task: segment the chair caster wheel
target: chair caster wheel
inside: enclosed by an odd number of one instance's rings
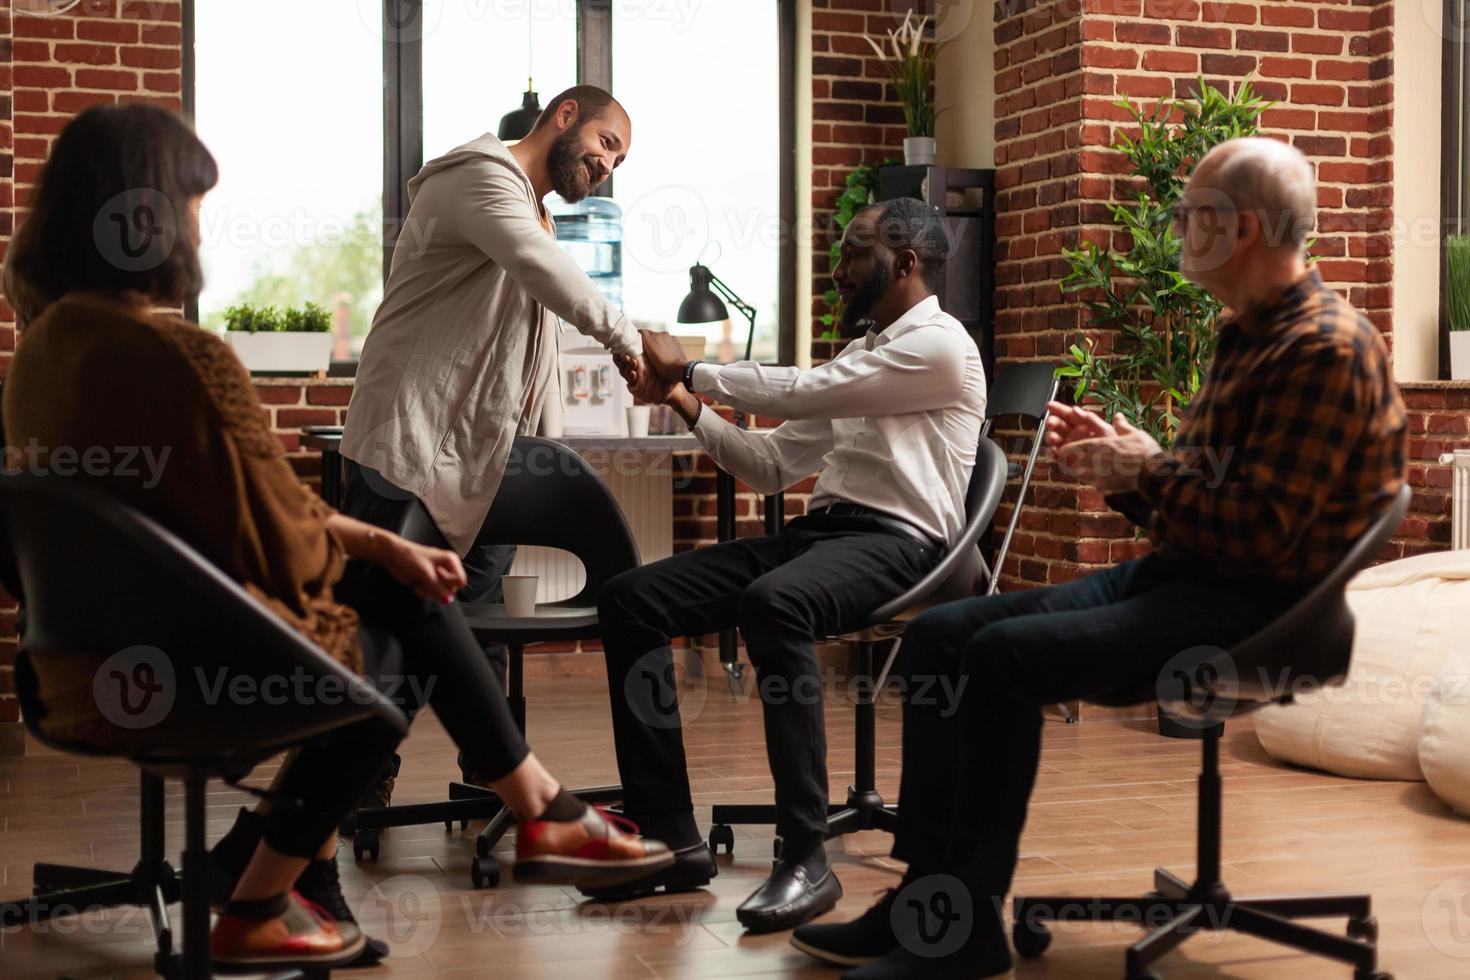
[[[1348,938],[1376,944],[1379,933],[1377,919],[1371,915],[1360,919],[1348,919],[1346,934]]]
[[[365,856],[376,862],[380,853],[380,836],[377,830],[360,830],[355,833],[353,839],[353,854],[356,861],[361,862]]]
[[[494,888],[498,886],[500,881],[500,868],[497,860],[493,857],[476,857],[471,863],[471,878],[474,889]]]
[[[727,855],[732,854],[734,841],[733,828],[729,825],[717,824],[712,826],[709,835],[708,842],[712,856],[718,856],[719,847],[723,845]]]
[[[1012,943],[1018,955],[1023,959],[1037,959],[1049,948],[1052,941],[1052,932],[1042,923],[1030,923],[1019,919],[1013,924],[1012,935]]]

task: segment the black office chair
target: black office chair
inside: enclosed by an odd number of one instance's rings
[[[1009,464],[1008,473],[1011,478],[1019,477],[1018,490],[1008,523],[993,561],[996,574],[991,577],[985,594],[994,594],[999,589],[999,576],[1018,524],[1038,457],[1043,445],[1049,411],[1046,405],[1057,398],[1059,384],[1054,364],[1044,362],[1008,364],[998,369],[987,396],[986,417],[981,430],[982,436],[992,437],[997,418],[1015,416],[1034,424],[1025,465]]]
[[[861,676],[868,680],[858,685],[855,709],[855,779],[843,804],[830,804],[827,825],[827,839],[863,830],[878,829],[892,833],[896,826],[897,805],[885,804],[876,787],[876,692],[881,691],[896,657],[906,623],[925,610],[940,603],[973,596],[990,578],[978,551],[980,538],[989,528],[1007,481],[1007,460],[1002,448],[983,435],[978,442],[976,461],[966,493],[966,524],[956,545],[928,575],[902,595],[875,610],[861,622],[831,638],[853,644],[859,656]],[[777,808],[768,804],[720,804],[713,806],[709,846],[714,854],[722,844],[728,854],[734,852],[733,824],[775,824]],[[874,644],[890,639],[894,642],[880,675],[874,681]],[[776,841],[776,852],[779,857],[780,840]]]
[[[1221,880],[1222,784],[1219,767],[1219,742],[1226,718],[1248,713],[1268,704],[1289,704],[1296,695],[1341,683],[1349,670],[1355,626],[1343,592],[1349,580],[1375,557],[1400,524],[1412,493],[1406,483],[1391,507],[1358,541],[1330,574],[1274,622],[1227,653],[1203,647],[1170,664],[1180,670],[1158,686],[1119,691],[1088,699],[1112,707],[1159,701],[1162,709],[1183,722],[1203,727],[1202,770],[1198,784],[1197,875],[1192,885],[1163,868],[1155,870],[1153,893],[1133,898],[1015,897],[1013,943],[1022,958],[1040,957],[1052,940],[1044,920],[1167,922],[1126,952],[1126,980],[1159,980],[1151,965],[1197,932],[1233,930],[1353,966],[1356,980],[1393,980],[1376,969],[1377,925],[1368,895],[1303,896],[1235,899]],[[1293,919],[1347,916],[1345,938],[1297,924]]]
[[[480,538],[488,543],[540,546],[570,552],[585,568],[585,585],[574,597],[538,605],[532,617],[512,619],[502,604],[465,604],[464,612],[474,634],[484,643],[500,642],[508,647],[507,695],[514,718],[524,733],[526,725],[523,667],[525,646],[538,643],[598,639],[602,635],[597,606],[598,593],[611,578],[640,564],[638,548],[622,512],[605,484],[579,455],[559,443],[535,437],[517,437],[505,473]],[[498,885],[500,871],[492,850],[512,825],[512,815],[488,789],[456,781],[450,785],[450,802],[358,810],[354,853],[377,855],[377,828],[444,821],[448,830],[457,819],[463,828],[472,819],[490,819],[478,836],[470,875],[475,888]],[[416,501],[406,511],[399,533],[410,540],[439,547],[448,546],[425,508]],[[569,790],[588,803],[612,803],[621,800],[622,786],[610,785]]]
[[[155,970],[164,977],[202,978],[211,975],[204,788],[210,776],[235,784],[259,762],[322,733],[368,719],[402,735],[407,721],[374,687],[327,656],[174,535],[97,487],[77,480],[27,475],[0,477],[0,566],[25,605],[26,623],[15,665],[17,690],[26,726],[40,742],[69,753],[125,757],[142,771],[142,858],[130,874],[37,864],[33,897],[0,907],[4,925],[27,923],[96,906],[143,905],[151,912],[157,941]],[[92,735],[56,737],[47,726],[50,692],[42,691],[36,664],[77,658],[79,670],[93,674],[91,698],[67,706],[68,715],[83,713]],[[183,955],[176,954],[167,906],[181,895],[177,877],[164,857],[163,778],[178,778],[184,782],[186,835],[182,881]],[[216,686],[223,671],[231,684],[250,682],[259,693],[263,679],[303,677],[316,690],[335,692],[313,704],[272,697],[239,698]]]

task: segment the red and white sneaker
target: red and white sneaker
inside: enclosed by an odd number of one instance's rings
[[[636,824],[600,808],[589,807],[578,820],[560,822],[533,820],[522,822],[517,829],[514,877],[517,882],[587,886],[615,885],[664,869],[674,863],[674,855],[664,843],[640,838]]]
[[[363,951],[366,939],[354,923],[336,923],[326,911],[292,891],[286,912],[279,917],[263,921],[255,921],[225,914],[220,916],[211,932],[210,943],[212,959],[222,966],[274,969],[343,966],[355,960]]]

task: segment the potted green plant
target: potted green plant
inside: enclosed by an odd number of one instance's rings
[[[324,307],[308,301],[301,307],[282,310],[272,306],[258,307],[246,304],[235,305],[225,310],[226,339],[245,367],[253,373],[324,373],[330,364],[333,339],[331,314]]]
[[[1062,253],[1070,268],[1060,285],[1063,294],[1081,292],[1094,326],[1114,328],[1118,333],[1112,353],[1099,353],[1093,340],[1070,346],[1071,361],[1057,370],[1058,377],[1074,379],[1077,404],[1095,403],[1107,419],[1119,413],[1167,447],[1171,445],[1182,413],[1201,383],[1215,350],[1215,318],[1222,307],[1212,296],[1179,273],[1180,240],[1173,227],[1172,211],[1195,165],[1212,147],[1228,139],[1256,134],[1259,116],[1270,104],[1254,96],[1249,83],[1243,83],[1232,97],[1200,80],[1197,99],[1162,101],[1150,111],[1123,100],[1116,104],[1132,113],[1139,133],[1134,137],[1121,133],[1113,147],[1125,155],[1141,185],[1133,202],[1111,206],[1112,218],[1128,235],[1127,251],[1104,250],[1091,241]]]
[[[907,126],[907,137],[904,142],[905,163],[910,166],[933,165],[937,156],[934,137],[936,113],[933,98],[936,61],[936,45],[923,37],[929,21],[928,15],[915,19],[910,9],[898,29],[886,32],[891,52],[869,35],[865,37],[887,70],[899,98]]]
[[[1449,320],[1449,340],[1452,378],[1456,380],[1470,380],[1470,235],[1453,235],[1446,238]]]

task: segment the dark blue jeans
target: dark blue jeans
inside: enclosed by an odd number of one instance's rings
[[[1229,648],[1265,625],[1297,596],[1269,583],[1228,581],[1200,571],[1193,562],[1156,555],[1132,561],[1063,585],[959,601],[928,610],[909,625],[901,647],[901,667],[907,683],[903,719],[903,760],[899,823],[892,855],[922,874],[942,872],[959,877],[980,901],[1002,899],[1009,890],[1039,760],[1043,706],[1121,690],[1153,691],[1160,672],[1176,654],[1200,645]]]

